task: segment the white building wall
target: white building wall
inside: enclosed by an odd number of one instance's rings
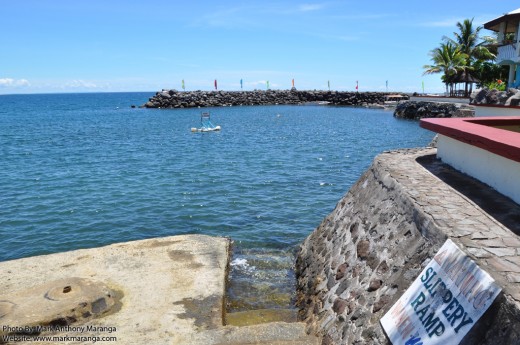
[[[437,155],[442,161],[463,172],[489,185],[499,192],[513,199],[515,202],[520,204],[520,163],[508,159],[485,150],[439,134],[437,146]]]
[[[475,106],[475,117],[500,116],[520,116],[520,108],[497,107]]]

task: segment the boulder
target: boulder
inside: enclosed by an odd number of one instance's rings
[[[475,104],[482,104],[483,101],[485,101],[488,90],[486,89],[477,89],[473,91],[470,96],[470,103]]]
[[[499,91],[495,89],[490,89],[484,88],[482,89],[478,89],[473,92],[470,97],[470,104],[488,104],[509,106],[520,105],[520,97],[519,93],[517,89],[511,88],[506,91]]]
[[[518,106],[520,103],[520,92],[518,92],[516,93],[507,99],[504,103],[505,106]]]
[[[498,95],[499,91],[495,89],[493,89],[489,91],[486,96],[486,100],[488,104],[499,104],[499,99]]]
[[[394,112],[394,117],[408,119],[419,119],[427,117],[436,117],[440,118],[449,117],[453,117],[455,113],[456,113],[460,106],[452,103],[416,101],[405,101],[398,104]]]

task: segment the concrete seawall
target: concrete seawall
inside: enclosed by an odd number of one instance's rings
[[[435,158],[436,149],[419,149],[383,153],[376,158],[370,167],[337,205],[335,209],[305,241],[301,246],[296,265],[301,319],[306,321],[310,332],[323,336],[323,344],[388,344],[387,339],[379,321],[416,278],[446,239],[450,238],[483,269],[489,273],[502,288],[502,292],[488,310],[463,340],[462,344],[519,344],[520,339],[520,239],[512,230],[519,234],[518,217],[520,206],[475,180],[448,167]],[[492,217],[483,210],[496,211]]]
[[[357,105],[380,104],[384,102],[386,93],[376,92],[350,92],[328,91],[299,91],[293,88],[292,90],[240,91],[200,91],[180,92],[176,90],[163,90],[157,93],[143,106],[149,108],[185,108],[219,106],[260,105],[291,104],[302,104],[310,102],[325,102],[332,105]]]

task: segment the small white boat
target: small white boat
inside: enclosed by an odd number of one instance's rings
[[[201,115],[201,127],[199,128],[194,128],[196,127],[191,128],[191,132],[207,132],[220,131],[222,127],[218,126],[214,126],[211,122],[210,120],[210,116],[209,112],[202,112]]]
[[[397,94],[391,95],[386,95],[385,97],[384,106],[389,107],[394,107],[402,101],[407,99],[407,97],[402,95]]]
[[[221,129],[221,127],[220,126],[216,126],[212,128],[202,128],[204,127],[198,128],[191,128],[191,132],[205,132],[220,131]]]

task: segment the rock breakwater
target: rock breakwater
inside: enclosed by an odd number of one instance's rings
[[[254,105],[270,105],[283,104],[292,105],[303,104],[313,102],[318,103],[323,102],[331,105],[364,106],[374,104],[383,104],[387,93],[375,92],[351,92],[329,91],[299,91],[294,88],[290,90],[277,90],[233,91],[189,91],[189,92],[165,89],[157,93],[152,97],[143,106],[147,108],[183,108],[225,106]]]
[[[474,116],[474,109],[468,105],[457,103],[422,101],[406,101],[398,104],[394,112],[394,117],[408,119],[434,118],[457,117],[469,117]]]
[[[470,98],[470,104],[480,105],[489,104],[493,105],[514,106],[520,106],[520,90],[514,88],[510,88],[505,91],[500,91],[496,89],[492,89],[482,88],[483,89],[478,89],[472,92]]]

